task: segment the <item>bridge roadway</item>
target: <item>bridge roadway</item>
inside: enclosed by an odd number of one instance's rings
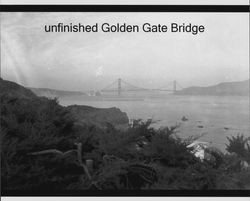
[[[173,82],[172,89],[164,89],[163,87],[156,89],[150,89],[139,87],[136,86],[125,81],[120,78],[119,78],[112,83],[108,85],[104,88],[98,91],[101,92],[115,92],[119,94],[117,95],[121,95],[122,92],[137,91],[137,92],[142,91],[167,91],[175,93],[177,90],[177,82],[174,80]]]
[[[175,90],[165,89],[131,89],[125,90],[127,89],[123,89],[119,90],[122,92],[131,91],[169,91],[173,92]],[[99,90],[102,92],[118,92],[118,90],[116,89],[108,89],[104,90]],[[177,91],[176,89],[175,91]]]

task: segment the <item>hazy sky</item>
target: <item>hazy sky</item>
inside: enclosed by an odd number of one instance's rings
[[[1,76],[5,79],[12,80],[29,87],[41,87],[70,90],[100,89],[109,84],[119,77],[135,85],[148,88],[157,88],[176,79],[184,88],[193,85],[205,86],[227,81],[236,81],[249,79],[249,13],[212,13],[208,14],[190,13],[63,13],[1,13]],[[205,26],[205,32],[197,35],[193,35],[189,33],[118,33],[45,33],[44,28],[45,24],[56,24],[60,22],[64,23],[101,24],[105,22],[112,23],[124,23],[141,25],[146,22],[154,24],[186,23],[201,24]]]

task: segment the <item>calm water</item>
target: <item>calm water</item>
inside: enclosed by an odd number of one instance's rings
[[[67,97],[59,99],[60,103],[64,106],[74,104],[83,105],[87,105],[100,108],[116,107],[127,113],[130,119],[146,119],[151,118],[158,122],[154,125],[157,127],[174,125],[177,123],[181,123],[178,134],[179,136],[183,137],[200,134],[204,134],[204,136],[199,139],[202,141],[208,141],[213,143],[217,147],[223,150],[227,141],[226,136],[236,135],[238,133],[242,133],[247,136],[250,136],[249,105],[249,97],[228,97],[196,96],[178,96],[157,94],[159,95],[144,96],[138,97],[133,100],[128,100],[127,95],[120,99],[112,98],[105,98],[101,97],[97,98],[81,97]],[[181,119],[184,116],[189,120],[184,122]]]

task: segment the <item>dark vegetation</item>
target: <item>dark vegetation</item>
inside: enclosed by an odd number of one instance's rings
[[[15,93],[0,92],[1,104],[1,186],[3,193],[7,190],[27,190],[31,192],[38,190],[43,192],[61,190],[143,190],[147,189],[184,190],[239,189],[250,189],[250,173],[248,165],[250,161],[250,152],[249,139],[241,135],[229,138],[226,154],[214,149],[207,150],[210,157],[202,161],[191,153],[191,149],[187,148],[191,138],[184,140],[179,138],[176,134],[176,126],[162,129],[155,129],[151,127],[151,120],[146,121],[136,120],[133,125],[124,130],[118,129],[108,122],[105,128],[90,124],[80,124],[68,109],[59,105],[56,99],[39,98],[27,91],[21,96]],[[76,150],[76,143],[82,143],[82,160],[84,165],[87,161],[93,161],[93,166],[89,170],[91,178],[87,177],[86,172],[80,164],[75,152],[65,153],[69,150]],[[61,155],[54,153],[38,155],[34,155],[30,153],[51,149],[61,151]]]

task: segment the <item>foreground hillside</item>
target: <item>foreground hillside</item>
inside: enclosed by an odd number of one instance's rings
[[[235,82],[227,82],[218,84],[213,86],[205,87],[192,87],[186,88],[180,91],[177,91],[176,94],[179,95],[214,95],[219,96],[228,95],[249,96],[249,80],[245,80],[247,81]]]
[[[25,88],[15,83],[10,81],[4,80],[1,77],[0,80],[0,95],[3,96],[3,95],[16,97],[23,98],[34,98],[36,97],[35,94],[28,89]]]
[[[79,109],[75,106],[65,107],[60,106],[56,99],[51,99],[35,96],[32,92],[17,84],[1,80],[0,96],[1,106],[1,163],[1,189],[3,195],[13,195],[18,192],[27,195],[62,194],[72,190],[84,196],[87,189],[94,195],[101,192],[109,192],[114,189],[117,194],[121,190],[194,190],[233,189],[250,190],[250,173],[248,165],[250,161],[250,147],[249,140],[239,135],[233,138],[228,138],[227,155],[213,148],[206,148],[206,157],[202,159],[197,157],[192,153],[196,150],[189,146],[196,138],[180,139],[176,134],[176,127],[168,127],[160,129],[151,128],[151,121],[144,122],[139,120],[134,121],[132,126],[122,129],[117,129],[113,123],[126,122],[125,114],[121,113],[121,119],[108,121],[104,114],[106,110],[102,110],[80,106],[80,114],[76,113]],[[105,118],[106,126],[100,126],[101,117]],[[95,115],[99,123],[95,125]],[[119,110],[116,110],[115,114],[119,116]],[[93,116],[88,112],[94,111]],[[100,116],[97,111],[101,111]],[[80,122],[82,117],[84,122]]]

